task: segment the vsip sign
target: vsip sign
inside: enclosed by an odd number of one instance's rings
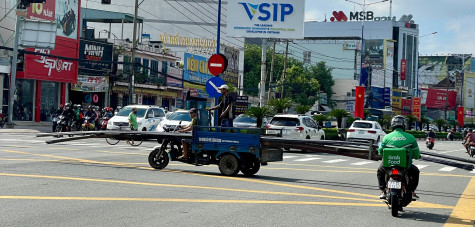
[[[228,37],[242,37],[265,38],[289,38],[300,39],[304,37],[303,29],[304,23],[305,0],[249,0],[245,1],[241,0],[228,0],[228,20],[227,31]]]

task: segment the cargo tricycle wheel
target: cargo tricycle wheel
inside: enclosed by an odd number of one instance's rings
[[[238,160],[235,156],[230,154],[226,154],[220,159],[219,164],[219,169],[222,174],[226,176],[234,176],[238,174],[239,170],[239,164]]]
[[[149,155],[148,159],[150,166],[156,169],[162,169],[166,167],[168,165],[169,161],[169,157],[167,152],[166,151],[160,152],[161,149],[154,149]],[[160,154],[160,158],[159,156]]]
[[[256,159],[254,160],[249,160],[247,163],[245,168],[241,169],[241,172],[246,176],[251,176],[255,174],[259,171],[260,167],[260,162]]]

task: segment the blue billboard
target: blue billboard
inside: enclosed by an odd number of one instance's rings
[[[188,53],[185,53],[184,58],[184,80],[186,81],[198,83],[202,84],[206,84],[208,80],[214,76],[209,73],[208,66],[208,58]]]

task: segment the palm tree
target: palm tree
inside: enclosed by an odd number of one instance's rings
[[[347,127],[349,127],[353,124],[352,123],[357,119],[351,116],[350,116],[346,119],[346,123]]]
[[[313,117],[316,122],[318,122],[321,127],[323,127],[323,123],[324,121],[328,121],[329,119],[330,118],[326,115],[320,114],[318,115],[314,115]]]
[[[273,113],[272,109],[268,106],[263,106],[265,107],[252,107],[248,109],[245,113],[245,115],[256,118],[257,128],[262,128],[263,118],[268,117],[273,115]]]
[[[429,120],[430,119],[424,116],[422,116],[421,119],[420,124],[420,128],[422,129],[424,124],[426,124],[426,128],[428,132],[429,130],[429,124],[432,122]]]
[[[391,124],[392,116],[383,116],[383,120],[382,123],[383,121],[382,127],[388,129],[390,128]]]
[[[448,123],[447,122],[445,119],[441,118],[434,120],[434,123],[437,124],[439,132],[441,131],[442,126],[444,126]]]
[[[292,100],[289,98],[285,98],[281,99],[274,99],[270,101],[269,101],[268,105],[272,106],[278,114],[279,113],[283,113],[284,110],[288,108],[292,107]]]
[[[331,111],[329,115],[334,117],[337,118],[337,122],[338,128],[341,128],[342,119],[345,117],[349,117],[350,115],[346,110],[340,109],[335,109]]]
[[[310,106],[304,105],[298,105],[297,107],[296,105],[296,110],[298,114],[304,114],[310,111]]]
[[[413,122],[417,122],[418,120],[418,118],[417,117],[412,115],[408,115],[407,117],[406,115],[406,120],[407,120],[409,127],[408,125],[408,130],[411,130],[412,128],[412,124]]]

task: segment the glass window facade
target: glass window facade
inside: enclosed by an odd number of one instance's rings
[[[42,81],[41,84],[41,110],[40,121],[51,121],[52,117],[50,116],[54,113],[55,113],[59,106],[59,99],[60,83],[44,81]]]
[[[34,90],[34,84],[35,86],[34,80],[20,79],[16,79],[16,88],[14,97],[14,101],[13,120],[22,121],[32,121],[33,117],[33,112]]]

